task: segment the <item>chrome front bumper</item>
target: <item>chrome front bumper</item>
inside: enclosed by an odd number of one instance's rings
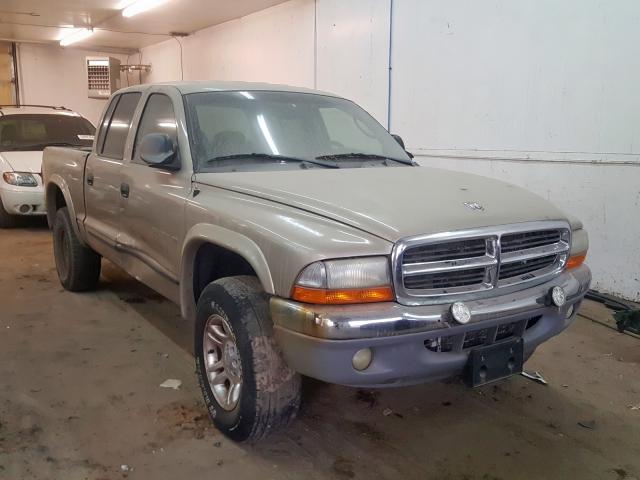
[[[449,317],[449,304],[414,306],[404,306],[394,302],[340,306],[308,305],[276,297],[271,299],[271,310],[273,322],[277,327],[320,338],[338,340],[390,336],[449,328],[459,325]],[[578,297],[582,298],[590,286],[591,275],[589,270],[585,265],[576,269],[562,273],[550,281],[512,294],[465,302],[472,314],[470,325],[492,319],[507,318],[520,313],[529,312],[544,306],[547,293],[554,285],[563,287],[567,296],[567,304],[574,303]]]
[[[575,319],[575,311],[569,315],[569,307],[578,307],[590,285],[591,273],[585,265],[562,273],[550,281],[516,292],[495,297],[465,302],[473,313],[469,324],[461,325],[450,318],[448,304],[409,306],[393,303],[335,306],[308,305],[274,297],[271,301],[271,311],[277,338],[286,360],[292,368],[303,374],[329,382],[350,385],[377,387],[417,383],[453,376],[463,371],[468,355],[462,344],[467,333],[484,328],[497,329],[500,325],[516,322],[524,326],[528,318],[539,316],[541,320],[532,328],[517,332],[524,340],[525,357],[528,358],[539,344],[564,330]],[[426,342],[445,336],[459,338],[458,348],[450,352],[434,352],[425,347]],[[370,367],[363,371],[356,371],[351,364],[354,353],[363,348],[370,348],[373,352],[373,360]],[[567,304],[560,308],[548,304],[548,291],[555,286],[563,286],[567,297]]]

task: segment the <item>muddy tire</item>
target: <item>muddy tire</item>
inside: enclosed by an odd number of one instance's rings
[[[60,281],[65,289],[75,292],[93,290],[97,285],[99,279],[101,267],[101,256],[81,243],[73,228],[67,207],[63,207],[56,212],[53,228],[53,240],[55,263]]]
[[[300,405],[300,376],[288,367],[273,336],[273,326],[269,314],[268,295],[264,293],[257,278],[249,276],[238,276],[220,279],[208,285],[203,291],[198,302],[194,351],[196,355],[196,371],[206,404],[214,424],[221,432],[234,441],[254,443],[276,430],[284,428],[294,419]]]
[[[6,210],[0,198],[0,228],[12,228],[16,226],[17,220],[16,216],[9,214]]]

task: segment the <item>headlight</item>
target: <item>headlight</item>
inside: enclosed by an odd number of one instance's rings
[[[394,298],[387,256],[332,260],[316,262],[303,269],[298,278],[292,292],[292,298],[305,303],[326,304],[367,303],[373,302],[392,301]]]
[[[17,186],[34,187],[38,186],[38,182],[33,174],[24,172],[6,172],[2,174],[5,182],[11,185]]]
[[[581,265],[586,258],[589,245],[588,235],[585,229],[580,229],[572,231],[572,244],[569,258],[566,265],[567,269],[575,268]]]

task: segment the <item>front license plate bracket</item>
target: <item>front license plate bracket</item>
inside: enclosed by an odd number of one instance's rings
[[[465,374],[465,381],[470,387],[475,387],[487,384],[522,372],[523,368],[523,339],[519,338],[490,345],[471,350],[469,356]]]

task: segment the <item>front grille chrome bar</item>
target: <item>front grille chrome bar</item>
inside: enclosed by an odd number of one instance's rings
[[[436,301],[453,300],[464,296],[491,295],[490,291],[497,288],[514,287],[522,283],[531,284],[541,282],[558,273],[564,268],[570,251],[570,227],[567,221],[539,221],[493,227],[485,227],[461,231],[445,232],[402,239],[395,245],[392,255],[393,278],[398,302],[408,305],[418,305]],[[501,252],[501,239],[504,239],[505,253]]]
[[[503,264],[513,262],[533,259],[550,255],[565,253],[569,250],[569,243],[561,241],[560,242],[549,245],[505,253],[501,253],[501,263]]]
[[[474,257],[466,259],[461,259],[448,261],[428,262],[409,264],[402,265],[403,275],[406,276],[424,273],[432,273],[470,269],[481,267],[486,267],[498,264],[495,256],[486,255],[481,257]]]

